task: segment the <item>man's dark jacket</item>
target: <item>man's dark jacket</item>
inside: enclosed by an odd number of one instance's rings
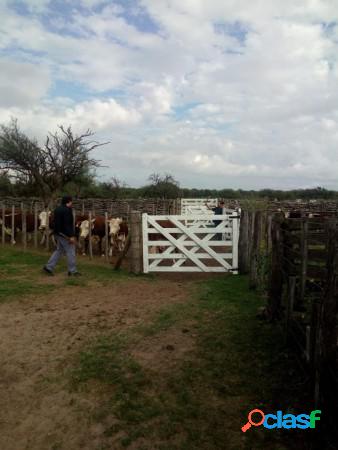
[[[223,208],[219,206],[216,206],[218,207],[212,208],[212,212],[213,211],[215,215],[222,215],[223,213]],[[213,220],[214,225],[217,226],[223,221],[217,220]]]
[[[72,209],[64,205],[61,205],[55,209],[54,214],[54,234],[62,236],[63,235],[67,237],[74,237],[75,233],[74,232],[74,221]]]

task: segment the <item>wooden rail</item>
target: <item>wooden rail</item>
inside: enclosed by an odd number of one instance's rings
[[[281,324],[286,343],[294,348],[309,375],[314,405],[325,412],[327,418],[337,416],[338,394],[338,287],[337,283],[338,265],[338,219],[334,217],[286,219],[281,214],[271,214],[265,211],[241,212],[247,216],[242,223],[240,247],[245,250],[245,256],[241,260],[241,269],[248,271],[247,259],[251,262],[249,266],[250,286],[256,288],[260,287],[259,269],[257,261],[265,258],[268,267],[265,290],[268,298],[266,312],[268,318],[272,321]],[[326,428],[325,433],[332,435],[331,429]],[[337,428],[331,423],[332,430]]]

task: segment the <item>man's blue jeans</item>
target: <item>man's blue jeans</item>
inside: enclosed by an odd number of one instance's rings
[[[55,239],[57,244],[57,248],[51,256],[46,266],[47,269],[53,271],[61,256],[66,255],[67,259],[68,267],[68,272],[73,273],[77,271],[76,264],[75,244],[71,244],[68,240],[61,236],[55,235]]]

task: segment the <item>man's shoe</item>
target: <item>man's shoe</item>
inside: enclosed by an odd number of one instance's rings
[[[81,276],[81,273],[77,271],[75,272],[68,272],[68,276],[73,276],[77,277]]]
[[[44,265],[43,270],[44,272],[50,276],[54,276],[54,275],[53,271],[49,269],[45,266]]]

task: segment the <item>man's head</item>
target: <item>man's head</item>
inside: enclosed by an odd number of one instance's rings
[[[225,204],[225,202],[223,201],[219,201],[219,206],[222,208],[224,208]]]
[[[63,196],[62,201],[62,205],[69,207],[73,206],[72,205],[72,201],[73,201],[71,196],[65,195],[67,196]]]

